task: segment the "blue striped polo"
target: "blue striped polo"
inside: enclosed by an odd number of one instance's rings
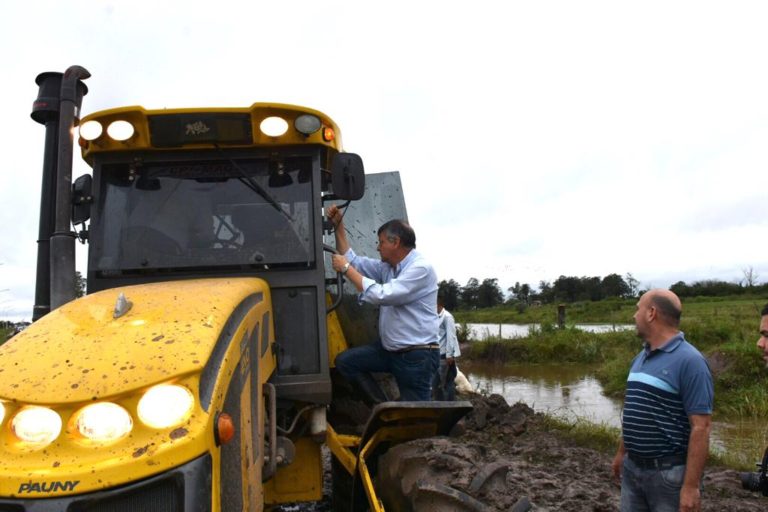
[[[712,413],[714,393],[711,373],[706,360],[699,351],[684,339],[684,334],[680,332],[658,349],[653,350],[646,344],[644,350],[633,359],[628,379],[622,421],[622,431],[624,446],[629,453],[638,457],[655,458],[670,455],[687,453],[690,430],[689,415],[708,415]]]

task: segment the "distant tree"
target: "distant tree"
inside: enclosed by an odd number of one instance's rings
[[[587,298],[591,301],[597,301],[602,300],[605,296],[603,292],[602,286],[602,282],[600,277],[582,277],[581,280],[583,284],[584,290],[584,298]]]
[[[601,286],[604,297],[626,297],[630,296],[630,288],[629,286],[620,275],[614,273],[606,276],[602,279]]]
[[[759,275],[757,274],[752,266],[742,268],[742,271],[744,278],[742,282],[746,288],[752,288],[758,285],[758,279]]]
[[[679,281],[670,286],[670,290],[678,296],[682,298],[691,296],[691,287],[686,284],[684,281]]]
[[[451,310],[455,310],[459,308],[460,294],[461,289],[459,283],[452,279],[448,281],[443,280],[439,284],[439,289],[438,293],[443,297],[443,303],[446,309]]]
[[[479,288],[479,281],[473,277],[468,280],[466,285],[460,289],[461,307],[468,309],[473,309],[477,307],[478,294]]]
[[[681,281],[672,285],[669,289],[681,297],[694,297],[701,296],[708,297],[738,295],[743,293],[747,290],[738,284],[725,282],[720,280],[704,280],[695,282],[689,285]]]
[[[482,284],[478,287],[477,298],[477,308],[486,308],[495,306],[503,303],[504,299],[502,291],[498,284],[498,278],[488,278],[483,280]]]
[[[551,283],[542,279],[539,284],[538,292],[532,296],[532,299],[541,301],[543,303],[550,303],[554,301],[554,290]]]
[[[507,289],[510,293],[513,300],[518,302],[522,302],[528,304],[530,300],[531,296],[531,287],[527,283],[521,284],[517,281],[514,286]]]
[[[628,297],[637,297],[639,290],[639,281],[633,277],[632,273],[627,273],[625,277],[626,279],[626,283],[629,289],[628,292]]]
[[[579,278],[570,276],[561,275],[553,282],[553,287],[555,299],[559,301],[570,302],[574,302],[583,297],[584,291],[584,287]]]
[[[75,294],[77,298],[84,296],[86,292],[86,281],[80,272],[76,270],[75,277],[75,283],[76,287]]]

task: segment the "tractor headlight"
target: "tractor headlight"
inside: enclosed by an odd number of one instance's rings
[[[178,385],[166,385],[157,385],[150,389],[143,395],[138,404],[137,413],[141,421],[148,426],[155,428],[167,428],[180,424],[188,419],[194,406],[194,398],[191,392],[185,387]]]
[[[124,141],[130,139],[133,135],[135,131],[134,127],[130,122],[121,120],[111,122],[107,128],[107,133],[113,140],[120,141]]]
[[[93,120],[89,120],[80,125],[79,130],[80,137],[88,141],[92,141],[100,137],[103,131],[103,128],[100,122]]]
[[[294,126],[296,130],[303,134],[308,136],[318,131],[322,126],[320,119],[316,116],[308,114],[304,114],[297,117],[294,122]]]
[[[284,134],[288,129],[288,124],[282,117],[273,116],[264,119],[260,124],[260,129],[265,135],[273,137],[278,137]]]
[[[61,430],[62,421],[59,415],[54,411],[46,407],[34,406],[27,406],[20,410],[13,418],[11,422],[11,428],[17,438],[22,441],[36,447],[43,447],[54,441],[58,436]]]
[[[82,436],[90,440],[98,442],[109,442],[119,440],[128,434],[132,430],[133,422],[128,412],[122,407],[116,404],[107,402],[89,404],[77,413],[76,425],[79,432]]]

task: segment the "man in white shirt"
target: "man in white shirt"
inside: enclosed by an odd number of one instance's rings
[[[433,395],[435,400],[444,401],[455,401],[455,381],[457,374],[457,368],[455,359],[460,356],[460,350],[456,332],[456,328],[454,319],[451,313],[444,308],[443,297],[438,294],[437,304],[437,308],[439,320],[438,339],[440,354],[440,363],[438,371],[433,382]]]

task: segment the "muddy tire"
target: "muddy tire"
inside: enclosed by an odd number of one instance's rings
[[[460,444],[451,439],[442,437],[415,440],[395,446],[379,458],[376,485],[377,492],[387,511],[406,512],[416,511],[421,512],[481,512],[510,509],[521,512],[531,510],[527,498],[519,498],[516,503],[494,503],[489,500],[499,490],[506,486],[508,466],[504,464],[484,464],[482,455],[477,449]]]

